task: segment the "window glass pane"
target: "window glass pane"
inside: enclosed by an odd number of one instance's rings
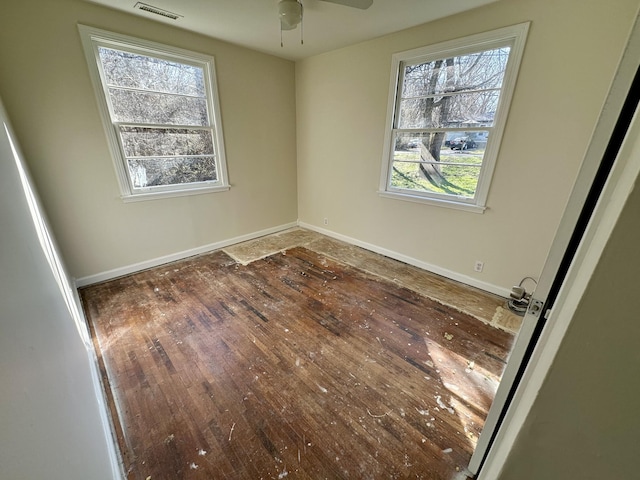
[[[497,109],[500,92],[495,90],[484,91],[454,95],[436,96],[421,98],[406,99],[401,101],[399,111],[398,128],[432,128],[445,127],[449,128],[472,127],[492,126]]]
[[[168,124],[179,125],[196,125],[203,126],[208,125],[206,99],[202,98],[170,95],[157,93],[151,93],[110,88],[109,92],[114,111],[115,121],[130,123]]]
[[[509,54],[510,48],[506,47],[458,56],[412,65],[405,65],[402,92],[402,98],[456,92],[463,92],[484,89],[501,88]]]
[[[135,188],[149,187],[191,183],[217,180],[217,175],[214,157],[190,157],[188,158],[162,158],[140,159],[128,159],[128,167],[131,179]]]
[[[448,132],[442,131],[427,133],[397,133],[395,139],[390,186],[415,192],[425,192],[447,194],[465,198],[473,198],[476,192],[478,180],[484,156],[488,132],[471,132],[467,135],[463,132]]]
[[[204,76],[202,68],[143,55],[102,47],[98,47],[99,53],[108,85],[125,87],[201,97],[205,97]]]
[[[210,155],[214,154],[212,134],[211,130],[156,128],[132,127],[120,127],[120,135],[126,158],[135,157],[197,155]]]

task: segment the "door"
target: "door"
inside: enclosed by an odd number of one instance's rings
[[[637,19],[601,114],[553,243],[517,338],[498,389],[468,468],[474,476],[479,472],[500,427],[537,340],[545,324],[546,317],[551,310],[609,176],[636,112],[640,98],[640,29]]]

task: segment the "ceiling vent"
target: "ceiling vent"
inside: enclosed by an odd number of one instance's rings
[[[176,20],[183,17],[183,16],[162,9],[151,5],[140,2],[135,4],[134,8],[165,17],[174,20]]]

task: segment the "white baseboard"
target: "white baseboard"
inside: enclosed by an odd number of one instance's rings
[[[99,365],[93,345],[87,353],[90,361],[90,367],[92,379],[100,413],[100,417],[107,443],[107,452],[109,457],[111,469],[111,475],[114,480],[124,480],[126,477],[124,463],[120,453],[113,423],[119,419],[112,419],[102,383]]]
[[[113,422],[118,420],[112,419],[105,392],[97,356],[93,343],[90,337],[88,324],[81,301],[76,283],[72,279],[70,282],[73,293],[73,298],[77,311],[72,314],[80,316],[77,320],[82,322],[79,333],[86,348],[90,373],[99,412],[101,422],[107,445],[107,453],[111,468],[111,476],[113,480],[124,480],[126,477],[123,460],[120,452]]]
[[[205,245],[191,249],[126,266],[114,269],[104,272],[75,279],[76,286],[81,287],[101,282],[129,274],[158,266],[193,256],[205,253],[239,243],[282,231],[297,226],[297,222],[290,223],[240,236]]]
[[[477,288],[503,297],[509,297],[510,293],[509,289],[486,282],[481,281],[475,278],[433,265],[397,252],[375,245],[352,238],[314,225],[298,221],[299,226],[345,242],[394,259],[417,267],[430,272]]]
[[[223,248],[228,246],[285,230],[292,227],[299,226],[368,250],[400,261],[442,276],[480,289],[504,297],[509,297],[510,290],[490,283],[481,281],[475,278],[431,264],[385,248],[306,223],[298,221],[205,245],[191,249],[126,266],[84,277],[75,280],[76,286],[81,287],[115,278],[200,254]]]

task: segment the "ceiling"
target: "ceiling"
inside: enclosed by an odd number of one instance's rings
[[[278,0],[143,0],[147,4],[180,15],[177,21],[134,8],[138,0],[85,0],[179,27],[256,50],[291,60],[297,60],[340,48],[478,7],[497,0],[375,0],[369,9],[362,10],[316,0],[301,0],[304,6],[304,44],[300,45],[300,27],[282,33],[283,47],[280,43],[280,26],[277,7]]]

